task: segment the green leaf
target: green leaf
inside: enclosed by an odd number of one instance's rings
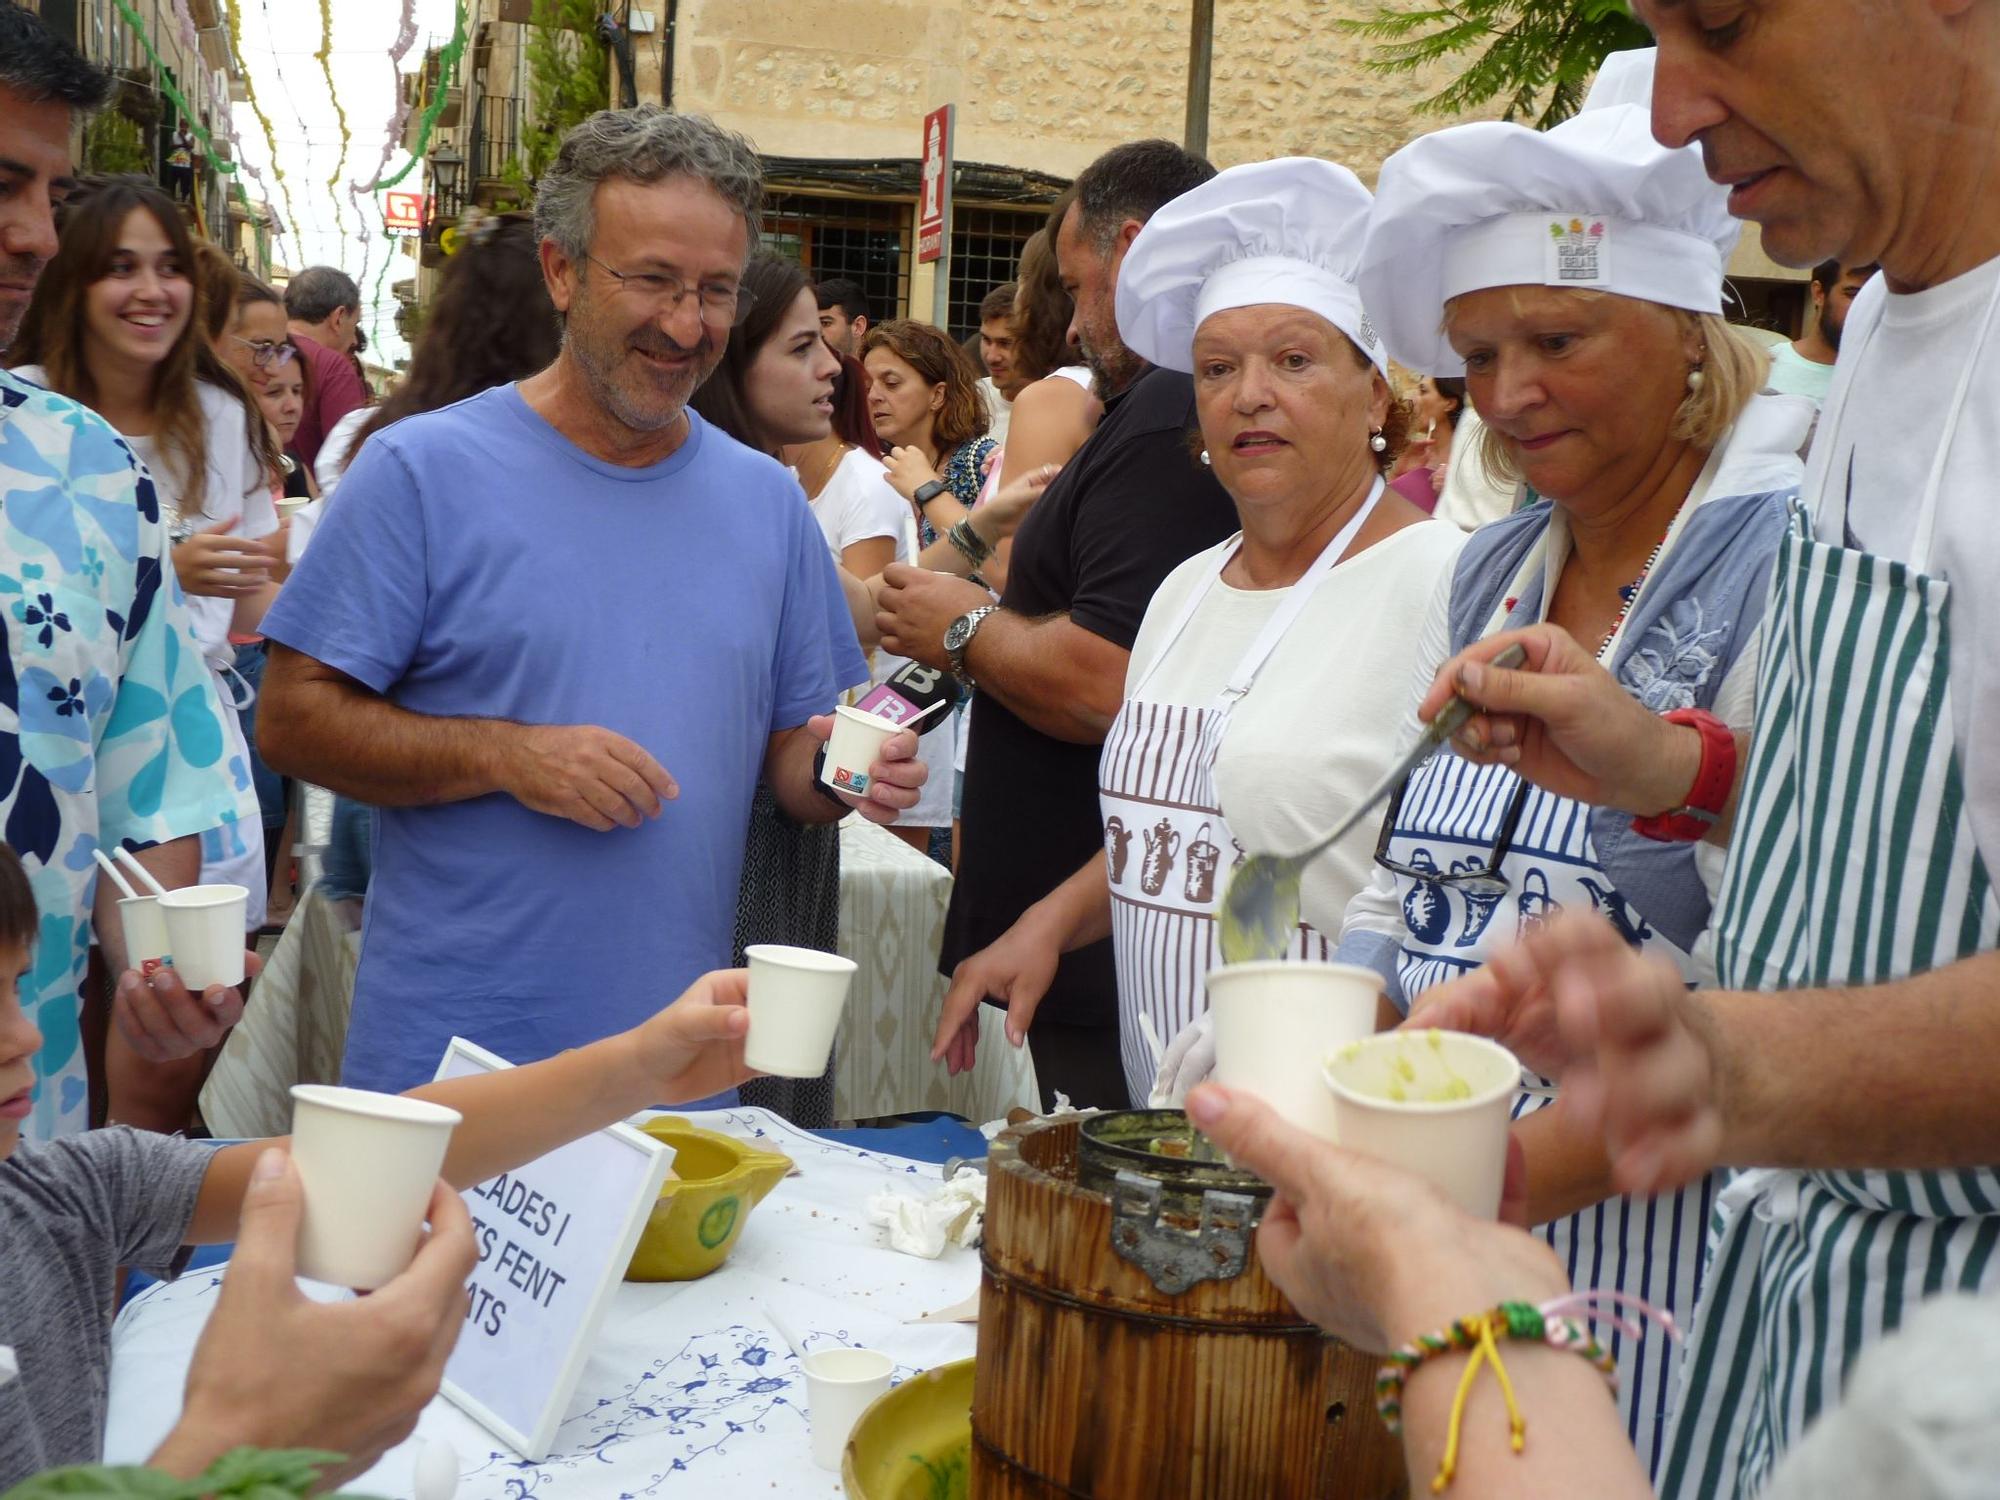
[[[262,1450],[245,1447],[228,1451],[199,1476],[186,1480],[143,1466],[83,1465],[50,1470],[29,1478],[1,1495],[0,1500],[169,1500],[297,1500],[313,1491],[324,1468],[343,1462],[343,1455],[317,1450]]]
[[[1572,115],[1581,104],[1588,82],[1609,52],[1650,45],[1650,33],[1632,17],[1627,0],[1459,0],[1455,3],[1380,8],[1363,18],[1338,22],[1343,29],[1377,43],[1367,67],[1384,73],[1408,73],[1438,66],[1454,66],[1458,76],[1417,106],[1421,113],[1449,116],[1485,111],[1499,101],[1505,119],[1526,121],[1543,130]]]

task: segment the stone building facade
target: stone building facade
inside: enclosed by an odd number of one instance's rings
[[[1107,147],[1146,136],[1184,138],[1191,0],[620,0],[610,38],[613,102],[624,96],[706,114],[749,137],[764,156],[773,192],[767,226],[773,246],[798,256],[820,277],[847,275],[866,286],[878,316],[933,314],[936,270],[914,256],[919,140],[925,114],[946,101],[956,105],[953,238],[946,299],[953,331],[969,331],[984,291],[1010,278],[1019,249],[1060,187]],[[1343,162],[1371,183],[1384,157],[1413,137],[1449,122],[1416,107],[1451,80],[1449,70],[1387,75],[1366,66],[1373,44],[1341,26],[1372,11],[1371,0],[1215,0],[1207,152],[1219,166],[1292,153]],[[532,0],[477,0],[476,36],[443,149],[464,162],[454,198],[490,203],[501,197],[494,159],[531,117],[519,41]],[[1776,326],[1795,326],[1798,276],[1764,262],[1750,245],[1736,264],[1755,311]]]

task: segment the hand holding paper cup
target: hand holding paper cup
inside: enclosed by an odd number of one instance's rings
[[[834,711],[834,722],[821,773],[821,780],[830,787],[856,797],[865,796],[872,781],[872,768],[885,742],[903,726],[889,719],[840,704]]]
[[[198,885],[166,891],[157,897],[175,969],[188,989],[198,995],[211,985],[239,986],[245,978],[245,945],[248,890],[238,884]]]
[[[744,1065],[757,1072],[779,1077],[816,1078],[826,1071],[856,965],[852,960],[816,950],[768,944],[747,947],[749,1028],[744,1041]]]
[[[1216,1082],[1260,1096],[1291,1123],[1329,1141],[1339,1141],[1334,1102],[1322,1075],[1323,1061],[1341,1045],[1373,1035],[1382,980],[1375,971],[1357,966],[1308,962],[1265,961],[1223,966],[1210,971],[1206,983],[1214,1033]]]
[[[1342,1046],[1324,1061],[1324,1080],[1333,1097],[1340,1143],[1426,1178],[1476,1218],[1496,1218],[1503,1188],[1512,1104],[1520,1086],[1520,1063],[1508,1050],[1489,1040],[1464,1033],[1433,1031],[1383,1033]]]
[[[291,1153],[305,1193],[296,1267],[300,1276],[365,1291],[380,1288],[408,1268],[416,1252],[424,1216],[451,1137],[462,1116],[456,1111],[427,1101],[325,1085],[295,1085]]]

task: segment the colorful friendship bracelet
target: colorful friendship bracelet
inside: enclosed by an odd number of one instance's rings
[[[1536,1343],[1582,1355],[1603,1374],[1614,1393],[1618,1384],[1615,1359],[1591,1334],[1585,1323],[1601,1316],[1634,1339],[1643,1331],[1617,1314],[1619,1306],[1631,1307],[1643,1318],[1650,1316],[1661,1324],[1669,1337],[1679,1337],[1671,1317],[1628,1295],[1615,1292],[1585,1292],[1538,1305],[1505,1301],[1487,1311],[1457,1320],[1445,1330],[1421,1337],[1386,1356],[1376,1379],[1377,1411],[1392,1435],[1401,1435],[1402,1399],[1408,1376],[1424,1362],[1451,1353],[1469,1351],[1472,1356],[1460,1381],[1452,1407],[1445,1451],[1431,1485],[1432,1493],[1442,1492],[1455,1476],[1464,1407],[1481,1364],[1490,1364],[1500,1385],[1509,1415],[1512,1451],[1524,1451],[1526,1425],[1499,1352],[1499,1341],[1506,1339]]]

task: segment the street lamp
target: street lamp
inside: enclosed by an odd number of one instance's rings
[[[440,214],[455,214],[459,181],[465,164],[465,158],[447,143],[431,155],[429,165]]]

